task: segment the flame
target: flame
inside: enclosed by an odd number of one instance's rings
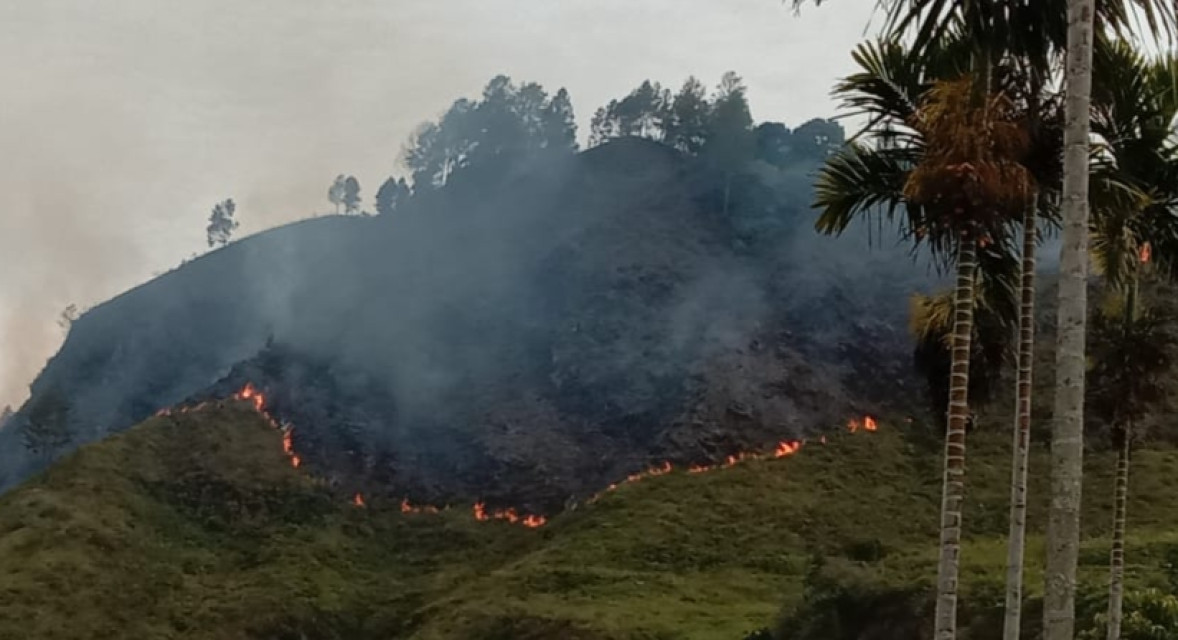
[[[740,452],[729,455],[719,464],[692,464],[685,469],[688,474],[697,474],[734,466],[746,461],[784,458],[796,455],[807,442],[803,440],[786,440],[778,442],[770,453]],[[240,391],[233,395],[233,399],[248,402],[265,418],[272,427],[281,431],[283,452],[295,468],[301,467],[301,458],[294,450],[293,427],[280,425],[266,409],[266,396],[249,382]],[[478,521],[500,520],[530,528],[536,528],[546,525],[547,519],[544,515],[522,514],[513,508],[488,510],[482,501],[475,503],[472,508],[474,518]],[[669,460],[632,474],[620,482],[611,484],[603,491],[589,498],[588,503],[595,502],[607,493],[617,490],[622,485],[672,473],[675,467]],[[878,430],[877,420],[868,415],[861,420],[852,418],[847,423],[847,428],[852,434],[859,431],[874,432]],[[404,514],[437,514],[442,510],[433,505],[414,505],[405,497],[400,504],[400,511]],[[208,401],[192,406],[161,409],[154,415],[161,416],[198,411],[208,406]],[[356,507],[367,507],[362,494],[357,491],[350,502]],[[1142,262],[1148,262],[1151,248],[1147,242],[1141,249]],[[822,446],[828,442],[824,434],[818,441]]]
[[[773,454],[774,459],[794,455],[802,448],[802,441],[785,441],[780,443],[779,443]]]
[[[1152,248],[1150,242],[1146,242],[1140,247],[1139,254],[1140,262],[1143,264],[1149,263],[1152,255]]]
[[[873,417],[868,415],[861,420],[853,418],[847,421],[847,428],[850,433],[856,433],[861,429],[868,432],[873,432],[877,430],[878,426],[876,421]]]
[[[474,504],[472,509],[474,518],[478,521],[503,520],[513,524],[518,524],[530,528],[537,528],[546,524],[547,520],[544,516],[534,515],[520,515],[515,509],[511,508],[500,510],[488,511],[484,503],[478,502]]]
[[[237,399],[250,401],[258,412],[265,413],[265,396],[252,385],[252,383],[247,383],[240,392],[236,395]]]
[[[408,498],[404,498],[400,505],[400,511],[404,514],[417,514],[424,513],[435,514],[441,512],[438,507],[430,505],[415,505],[410,502]]]

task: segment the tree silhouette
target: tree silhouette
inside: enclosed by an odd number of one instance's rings
[[[236,208],[234,201],[230,198],[215,205],[210,216],[206,231],[208,244],[210,248],[218,245],[223,246],[228,244],[233,233],[238,228],[238,222],[234,219]]]

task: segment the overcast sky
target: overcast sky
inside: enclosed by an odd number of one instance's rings
[[[0,298],[0,405],[23,401],[29,383],[64,337],[54,322],[67,303],[86,307],[107,299],[204,250],[204,228],[212,203],[230,196],[236,200],[243,235],[330,209],[324,194],[333,176],[344,171],[358,176],[368,199],[385,176],[400,172],[398,152],[416,124],[439,114],[456,97],[476,94],[490,77],[500,73],[570,91],[584,135],[592,110],[649,78],[676,87],[691,73],[713,86],[725,70],[735,70],[746,78],[755,118],[795,125],[809,117],[834,113],[828,94],[832,82],[851,68],[849,49],[867,33],[875,0],[840,0],[796,14],[776,0],[42,0],[0,0]]]

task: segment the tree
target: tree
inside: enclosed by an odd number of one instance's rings
[[[68,333],[73,324],[79,316],[80,312],[76,304],[70,302],[61,313],[57,322],[58,326]]]
[[[10,405],[5,405],[1,411],[0,409],[0,429],[3,429],[13,417],[14,413]]]
[[[562,86],[546,105],[542,105],[542,137],[545,147],[574,150],[577,148],[575,115],[569,94]]]
[[[1163,377],[1170,371],[1178,339],[1169,332],[1167,323],[1158,315],[1142,308],[1131,288],[1103,313],[1097,314],[1093,327],[1087,404],[1093,414],[1110,426],[1113,446],[1117,452],[1114,498],[1113,528],[1110,568],[1107,640],[1120,640],[1122,627],[1124,552],[1130,455],[1135,426],[1146,413],[1161,403],[1167,395]]]
[[[902,237],[912,241],[914,249],[926,248],[939,265],[956,267],[957,279],[953,304],[953,327],[943,479],[940,557],[937,588],[936,639],[952,638],[955,632],[966,428],[968,418],[977,250],[1006,246],[1009,222],[1024,209],[1035,180],[1021,163],[1029,144],[1017,107],[1005,93],[987,91],[1003,84],[984,82],[967,73],[973,58],[970,48],[954,41],[943,41],[919,56],[890,39],[878,43],[861,45],[853,55],[861,70],[835,86],[843,104],[866,118],[867,124],[856,140],[828,159],[816,183],[816,203],[821,212],[817,226],[821,232],[839,233],[859,217],[882,216],[898,224]]]
[[[236,205],[231,198],[215,205],[210,216],[206,231],[208,246],[211,248],[218,245],[223,246],[228,244],[233,233],[239,225],[235,218]]]
[[[345,175],[339,174],[334,180],[328,191],[328,199],[335,207],[335,213],[339,215],[341,206],[344,204],[347,190],[347,179]]]
[[[1066,52],[1066,154],[1063,189],[1065,228],[1061,256],[1061,280],[1052,456],[1052,496],[1048,530],[1048,564],[1045,576],[1044,623],[1046,640],[1072,640],[1075,615],[1075,577],[1078,554],[1080,482],[1082,473],[1083,347],[1085,324],[1085,229],[1088,176],[1087,158],[1083,153],[1087,143],[1089,89],[1090,85],[1093,33],[1125,33],[1144,25],[1151,36],[1174,33],[1175,7],[1165,0],[1050,0],[1010,3],[987,0],[954,3],[941,0],[893,0],[883,4],[888,15],[884,29],[887,34],[910,34],[911,49],[918,54],[935,47],[944,34],[961,28],[977,43],[987,65],[1003,57],[1018,59],[1045,76],[1051,71],[1062,53]],[[1018,635],[1017,617],[1008,612],[1005,640],[1015,640]],[[806,0],[792,0],[796,9]]]
[[[73,436],[70,425],[70,408],[67,398],[55,387],[51,387],[33,400],[29,407],[26,422],[23,428],[23,438],[26,449],[35,455],[44,459],[48,459],[72,442]]]
[[[1122,198],[1116,206],[1094,210],[1090,233],[1094,263],[1120,308],[1096,317],[1088,360],[1093,364],[1087,396],[1088,408],[1111,427],[1117,455],[1107,626],[1107,640],[1119,640],[1122,628],[1124,549],[1130,449],[1136,421],[1165,396],[1160,377],[1170,369],[1175,341],[1155,315],[1140,305],[1137,293],[1141,276],[1154,271],[1175,279],[1178,220],[1174,215],[1178,200],[1173,178],[1178,175],[1178,146],[1172,126],[1178,116],[1178,96],[1174,95],[1173,80],[1178,61],[1170,57],[1151,62],[1122,40],[1101,46],[1096,53],[1093,86],[1094,115],[1092,128],[1103,144],[1096,170],[1113,176],[1132,197]]]
[[[755,145],[755,158],[780,168],[785,167],[790,159],[792,154],[793,137],[790,131],[782,122],[763,122],[754,129]]]
[[[711,106],[708,100],[705,86],[693,76],[688,78],[671,102],[669,116],[666,121],[665,142],[684,153],[695,154],[700,152],[707,139],[707,132],[711,111]]]
[[[1062,111],[1059,96],[1045,92],[1045,80],[1042,72],[1021,60],[1012,60],[1026,116],[1024,120],[1031,149],[1024,162],[1034,176],[1036,189],[1022,214],[1021,237],[1022,241],[1017,332],[1018,344],[1016,365],[1014,422],[1012,432],[1012,453],[1004,626],[1003,637],[1007,640],[1017,640],[1021,634],[1028,494],[1029,452],[1031,438],[1035,324],[1036,277],[1036,251],[1039,240],[1038,225],[1040,219],[1054,221],[1058,218],[1057,206],[1062,170]]]
[[[343,204],[345,213],[350,214],[358,213],[362,200],[360,194],[360,186],[358,181],[354,176],[348,175],[343,184],[342,204]]]
[[[1044,640],[1070,640],[1074,639],[1076,573],[1079,545],[1083,455],[1083,417],[1086,364],[1085,349],[1087,315],[1089,158],[1090,110],[1094,26],[1092,0],[1067,0],[1068,22],[1065,79],[1064,171],[1062,201],[1063,230],[1060,262],[1055,373],[1056,377],[1051,446],[1051,497],[1048,525],[1044,604]]]
[[[806,122],[795,129],[792,135],[794,153],[804,157],[819,160],[823,160],[836,152],[845,142],[845,136],[843,128],[835,120],[817,118]]]
[[[905,183],[904,197],[930,211],[931,223],[946,230],[956,255],[957,277],[949,407],[945,449],[940,558],[936,615],[936,637],[950,639],[956,635],[956,611],[962,512],[964,497],[966,424],[969,414],[969,379],[974,300],[974,283],[978,245],[1002,236],[1001,227],[1011,216],[1002,214],[1023,210],[1034,187],[1031,175],[1020,162],[1029,144],[1013,104],[1006,96],[983,93],[975,77],[967,75],[957,80],[937,82],[911,124],[925,139],[924,155]]]
[[[439,121],[421,124],[403,152],[403,160],[412,173],[412,186],[415,193],[444,186],[455,172],[470,166],[496,166],[528,159],[539,153],[567,153],[576,149],[574,115],[567,91],[561,90],[551,97],[538,83],[516,85],[506,75],[493,78],[487,85],[480,100],[462,99],[455,101]]]
[[[669,91],[662,88],[659,83],[645,80],[641,85],[621,100],[612,100],[605,107],[598,109],[591,122],[590,145],[595,146],[613,138],[624,137],[640,137],[660,141],[664,139],[668,125],[672,118],[672,100]]]
[[[727,72],[723,76],[714,99],[702,153],[722,173],[724,182],[723,212],[726,217],[729,210],[732,178],[754,157],[756,141],[753,130],[753,123],[746,95],[746,88],[741,78],[733,72]]]
[[[375,208],[378,215],[391,215],[407,202],[411,195],[411,191],[406,181],[402,178],[395,179],[390,176],[382,185],[375,196]]]

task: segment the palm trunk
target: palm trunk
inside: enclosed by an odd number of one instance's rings
[[[1018,365],[1015,421],[1013,441],[1011,494],[1008,550],[1004,640],[1018,640],[1020,635],[1027,500],[1028,452],[1030,435],[1034,332],[1036,221],[1036,203],[1029,205],[1024,216],[1024,242],[1022,258]]]
[[[1115,432],[1120,438],[1116,468],[1112,541],[1110,557],[1109,606],[1108,615],[1107,640],[1120,640],[1122,621],[1123,601],[1124,547],[1126,524],[1129,462],[1132,423],[1131,418],[1126,420],[1120,430]],[[1138,285],[1135,275],[1126,290],[1124,314],[1124,332],[1132,331],[1136,316]],[[1124,401],[1132,411],[1134,403],[1134,398],[1125,398]]]
[[[945,442],[939,564],[935,620],[935,640],[953,640],[956,636],[956,617],[962,513],[964,490],[966,442],[966,423],[969,411],[968,392],[975,288],[976,254],[976,239],[968,234],[962,237],[959,251],[954,304],[954,327],[951,366],[947,432]]]
[[[1112,545],[1110,556],[1110,578],[1107,640],[1120,640],[1123,604],[1124,544],[1125,540],[1131,427],[1127,422],[1120,435],[1122,441],[1119,448],[1116,469]]]
[[[1061,252],[1056,359],[1056,381],[1051,451],[1051,499],[1047,531],[1044,608],[1044,640],[1073,640],[1075,621],[1075,592],[1079,542],[1083,455],[1083,410],[1086,366],[1085,355],[1087,296],[1089,146],[1094,0],[1068,0],[1068,43],[1065,84],[1066,99],[1065,108],[1063,203],[1062,211],[1063,227]]]

